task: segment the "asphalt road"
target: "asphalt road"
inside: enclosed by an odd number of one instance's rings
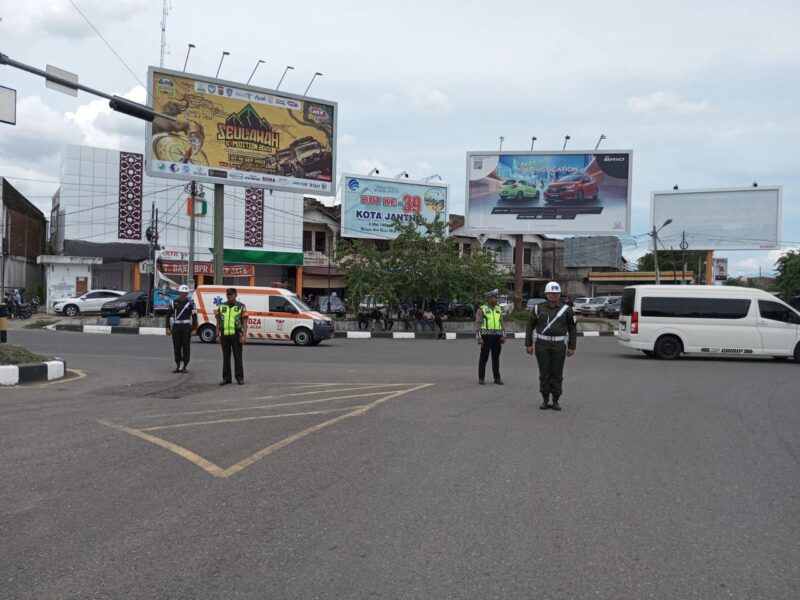
[[[174,375],[168,338],[15,331],[11,341],[63,358],[86,377],[44,386],[0,390],[0,598],[259,598],[498,598],[682,598],[794,599],[800,586],[800,365],[769,360],[696,358],[664,363],[620,348],[613,338],[581,338],[576,356],[569,360],[562,413],[537,410],[535,362],[524,354],[521,341],[509,341],[502,354],[505,386],[476,386],[477,345],[470,341],[336,340],[315,348],[260,344],[245,347],[247,385],[219,388],[219,347],[194,344],[190,375]]]

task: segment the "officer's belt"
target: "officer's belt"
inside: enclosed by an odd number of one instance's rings
[[[192,320],[190,319],[188,320],[176,320],[172,321],[173,326],[174,325],[179,324],[191,324],[192,322]]]
[[[566,338],[566,336],[546,336],[536,332],[536,338],[540,340],[553,342],[564,341]]]

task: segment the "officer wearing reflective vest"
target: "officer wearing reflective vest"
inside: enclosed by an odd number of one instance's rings
[[[502,320],[502,309],[496,305],[499,293],[497,288],[486,294],[486,303],[478,308],[475,316],[477,345],[481,346],[478,372],[480,385],[484,384],[486,365],[490,352],[492,359],[492,370],[495,384],[504,385],[500,376],[499,359],[502,346],[506,338]]]
[[[176,368],[172,373],[187,373],[190,354],[191,336],[197,331],[197,315],[193,301],[188,298],[189,289],[188,285],[180,285],[179,290],[179,298],[172,301],[166,316],[166,333],[172,337]],[[183,362],[183,368],[180,367]]]
[[[237,301],[237,289],[229,288],[226,293],[227,302],[222,303],[215,312],[217,327],[216,342],[222,344],[223,358],[223,378],[220,385],[232,384],[230,360],[233,353],[235,377],[239,385],[244,384],[244,376],[242,352],[246,337],[247,327],[247,315],[245,305]]]
[[[525,344],[528,355],[535,353],[539,369],[540,391],[543,401],[539,408],[543,410],[551,407],[550,403],[552,395],[552,410],[560,411],[559,399],[562,394],[563,370],[565,359],[574,355],[576,348],[576,321],[571,307],[560,302],[561,288],[557,282],[549,282],[545,289],[546,303],[537,305],[532,309],[527,323]]]

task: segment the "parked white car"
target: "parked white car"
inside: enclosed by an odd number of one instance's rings
[[[78,297],[70,298],[64,298],[56,301],[53,306],[54,313],[72,317],[82,313],[100,313],[102,305],[125,294],[125,291],[113,290],[101,290],[92,290]]]

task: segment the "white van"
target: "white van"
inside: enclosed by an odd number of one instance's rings
[[[694,353],[710,355],[765,355],[783,359],[793,356],[800,363],[800,313],[771,294],[757,289],[728,286],[641,285],[624,288],[619,319],[618,341],[622,346],[643,351],[647,355],[653,355],[663,359],[675,359],[682,353]]]
[[[316,345],[323,341],[333,337],[334,327],[331,319],[311,309],[294,293],[285,289],[266,287],[246,287],[236,287],[238,294],[237,300],[245,305],[248,318],[247,339],[291,340],[298,345]],[[214,343],[216,334],[216,322],[215,311],[219,305],[226,301],[227,286],[201,285],[194,292],[192,298],[197,308],[198,322],[198,336],[203,343]]]

